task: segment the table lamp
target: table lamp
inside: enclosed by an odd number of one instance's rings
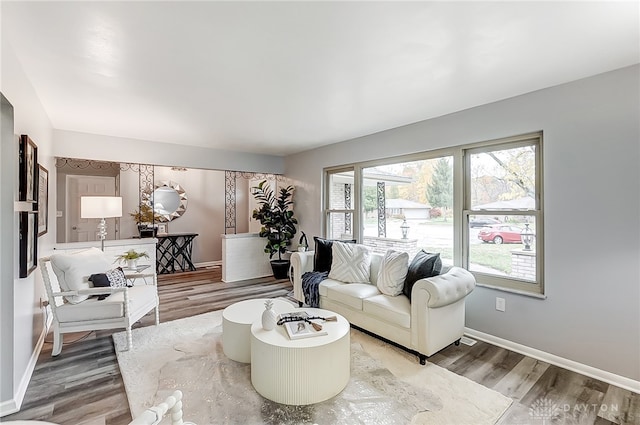
[[[81,218],[99,218],[100,220],[98,227],[98,235],[101,241],[101,248],[104,252],[104,241],[107,234],[105,218],[122,217],[122,197],[104,196],[81,196]]]

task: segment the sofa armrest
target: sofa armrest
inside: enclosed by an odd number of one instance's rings
[[[456,302],[465,297],[475,288],[476,282],[474,276],[468,271],[459,267],[451,267],[449,271],[444,274],[418,280],[414,285],[412,289],[412,300],[423,298],[415,295],[417,291],[425,291],[429,294],[426,298],[427,302],[427,307],[432,308],[442,307]]]
[[[292,282],[294,293],[294,298],[301,302],[305,302],[302,287],[302,282],[301,277],[306,272],[313,271],[314,255],[314,251],[307,251],[305,252],[293,252],[290,258],[290,281]]]

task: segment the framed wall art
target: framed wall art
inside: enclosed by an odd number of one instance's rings
[[[38,177],[38,200],[37,204],[38,218],[38,236],[44,235],[48,230],[48,170],[39,164]]]
[[[38,195],[37,174],[38,176],[37,148],[36,144],[26,135],[21,135],[19,143],[19,201],[36,203]]]
[[[37,231],[38,211],[21,211],[20,214],[19,226],[20,230],[19,257],[20,262],[19,267],[19,278],[25,278],[37,267],[38,249],[38,233]]]

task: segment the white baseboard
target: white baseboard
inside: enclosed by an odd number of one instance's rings
[[[30,358],[26,369],[20,381],[20,383],[12,399],[0,403],[0,417],[15,413],[19,411],[23,401],[31,378],[35,369],[37,361],[52,321],[52,319],[49,315],[45,313],[45,317],[47,317],[45,326],[42,331],[40,336]]]
[[[599,369],[530,347],[465,327],[465,334],[470,337],[537,359],[589,377],[594,378],[630,391],[640,394],[640,382],[629,378]]]

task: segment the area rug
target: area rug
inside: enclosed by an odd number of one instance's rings
[[[113,335],[120,368],[133,418],[137,416],[148,407],[161,402],[177,388],[183,392],[184,419],[200,425],[215,424],[435,424],[494,424],[511,404],[511,399],[472,381],[432,364],[420,365],[415,356],[356,330],[351,330],[351,378],[346,388],[336,397],[321,403],[305,406],[291,406],[279,404],[263,398],[251,387],[250,366],[227,359],[222,350],[222,311],[217,311],[201,315],[133,330],[133,348],[125,352],[126,338],[124,331]]]

